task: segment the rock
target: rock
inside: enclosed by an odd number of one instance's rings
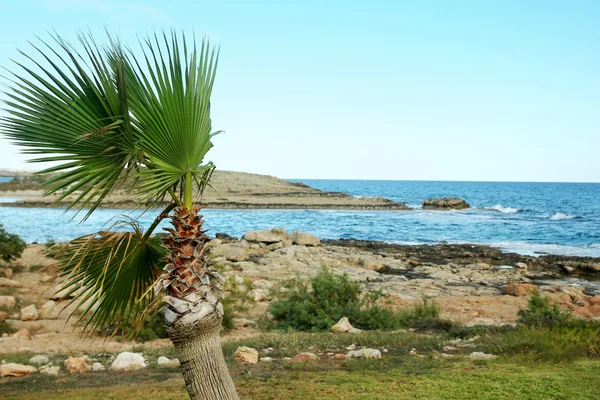
[[[492,360],[497,358],[497,356],[496,355],[488,354],[481,352],[472,352],[471,354],[467,356],[469,358],[473,360],[482,360],[480,359],[488,360]]]
[[[442,210],[455,209],[463,209],[470,208],[470,206],[465,200],[458,198],[445,197],[443,198],[430,198],[426,200],[422,201],[422,209],[438,209]]]
[[[120,352],[110,366],[110,370],[133,371],[148,367],[142,354],[138,353],[126,352]]]
[[[346,358],[346,354],[340,353],[336,353],[338,354],[334,354],[333,358],[339,360],[345,359]]]
[[[331,327],[330,331],[334,333],[346,333],[352,329],[354,329],[353,328],[349,321],[347,317],[342,317],[338,322]]]
[[[6,278],[0,278],[0,287],[14,287],[16,288],[23,287],[23,285],[21,282],[14,280],[13,280]]]
[[[463,324],[468,327],[477,326],[494,326],[501,325],[493,319],[491,318],[477,317]]]
[[[299,231],[293,231],[291,237],[292,243],[296,245],[309,246],[316,246],[320,245],[320,241],[318,237],[314,235],[307,233]]]
[[[346,356],[346,358],[373,358],[380,359],[383,357],[382,356],[380,351],[376,349],[366,348],[367,349],[362,349],[354,351],[349,352]]]
[[[271,298],[269,290],[265,289],[255,289],[249,292],[250,294],[253,298],[255,302],[269,301]]]
[[[39,372],[43,374],[52,375],[54,376],[59,375],[60,369],[60,367],[58,366],[45,365],[45,366],[40,367]]]
[[[282,228],[275,228],[268,230],[262,230],[258,231],[254,230],[250,230],[244,235],[244,239],[250,242],[259,242],[268,244],[273,243],[282,242],[289,239],[289,236],[286,231]]]
[[[0,307],[4,307],[8,309],[13,309],[16,303],[16,300],[14,296],[0,296]]]
[[[318,356],[316,354],[308,352],[303,352],[305,353],[300,353],[295,356],[290,360],[295,363],[300,363],[305,362],[318,360]]]
[[[86,372],[92,368],[88,364],[88,356],[76,357],[69,356],[64,362],[64,365],[68,371],[72,374],[82,374]]]
[[[252,282],[252,288],[255,289],[269,289],[273,288],[274,284],[272,284],[274,283],[264,279],[259,279],[261,280],[256,280]]]
[[[223,242],[221,239],[217,238],[215,238],[207,243],[205,246],[206,249],[211,248],[221,246]]]
[[[245,318],[234,318],[233,321],[236,328],[248,327],[254,325],[255,321],[250,320]]]
[[[273,358],[271,357],[263,357],[258,361],[263,362],[272,362],[273,360]]]
[[[451,352],[458,351],[458,348],[457,348],[453,346],[445,346],[443,349],[444,352]]]
[[[515,265],[517,268],[527,271],[528,267],[528,265],[526,263],[522,262],[517,262]]]
[[[52,300],[50,300],[47,302],[40,308],[39,313],[39,318],[41,319],[48,320],[52,320],[57,319],[60,311],[58,307],[56,302]]]
[[[366,258],[361,261],[361,264],[365,269],[378,272],[383,269],[384,269],[384,265],[383,265],[381,260],[378,259]]]
[[[236,360],[242,363],[249,364],[257,364],[259,356],[257,350],[249,347],[241,346],[236,350],[235,355]]]
[[[0,311],[0,322],[2,322],[8,317],[8,313],[4,311]]]
[[[39,319],[39,315],[37,309],[34,304],[28,306],[21,309],[21,313],[20,320],[23,321],[34,321]]]
[[[99,371],[105,371],[106,369],[104,365],[98,362],[94,362],[92,365],[92,371],[98,372]]]
[[[13,273],[12,269],[8,268],[2,268],[4,269],[0,269],[1,273],[5,276],[4,277],[11,279],[13,275]]]
[[[511,282],[506,286],[504,290],[504,294],[509,295],[520,297],[524,296],[528,296],[537,290],[535,286],[531,284],[523,283]]]
[[[351,334],[357,334],[362,332],[362,330],[357,328],[352,327],[352,328],[348,330],[348,333]]]
[[[412,356],[417,356],[418,354],[416,349],[414,348],[412,348],[409,352],[408,354]]]
[[[174,358],[175,359],[170,359],[166,357],[162,356],[159,356],[157,360],[157,365],[172,368],[176,368],[180,366],[180,363],[178,359]]]
[[[0,364],[0,377],[19,377],[29,375],[38,371],[37,368],[31,366],[13,363],[6,363],[4,364]]]
[[[245,249],[233,244],[225,244],[220,246],[214,247],[211,250],[211,254],[216,257],[223,257],[230,261],[237,262],[244,261],[248,260],[249,256]]]
[[[32,339],[32,336],[29,331],[25,328],[22,329],[16,332],[12,335],[13,337],[25,339],[30,340]]]
[[[44,365],[49,363],[49,359],[47,356],[43,355],[36,355],[32,357],[28,360],[29,364],[31,364]]]

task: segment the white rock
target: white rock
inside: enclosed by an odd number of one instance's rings
[[[255,349],[244,346],[241,346],[236,350],[235,355],[237,361],[248,364],[256,364],[258,361],[259,355],[257,350]]]
[[[47,356],[43,355],[36,355],[32,357],[31,357],[28,362],[31,364],[44,365],[49,363],[49,359]]]
[[[263,357],[258,361],[263,362],[272,362],[273,360],[273,358],[271,357]]]
[[[170,359],[166,357],[162,356],[159,356],[157,360],[157,364],[161,366],[173,368],[179,367],[180,365],[179,360],[175,358],[176,359]]]
[[[40,367],[40,373],[50,375],[54,375],[54,376],[58,375],[60,371],[60,367],[58,366],[45,365],[45,366]]]
[[[381,359],[382,357],[381,352],[377,349],[365,348],[367,349],[362,349],[354,351],[349,352],[346,357],[349,358],[372,358]]]
[[[363,331],[360,329],[352,327],[348,332],[350,334],[355,334],[360,333]]]
[[[15,308],[14,307],[16,303],[16,300],[14,296],[0,296],[0,307],[5,307],[9,309]]]
[[[21,315],[20,317],[21,321],[34,321],[39,319],[39,315],[37,309],[34,304],[28,306],[21,309]]]
[[[39,313],[39,317],[40,319],[51,320],[57,319],[60,311],[58,307],[56,302],[52,300],[50,300],[47,302],[40,308]]]
[[[414,348],[412,348],[409,352],[408,354],[412,356],[414,356],[418,355],[417,350]]]
[[[488,360],[492,360],[497,358],[497,356],[496,355],[488,354],[481,352],[472,352],[471,354],[467,356],[469,358],[473,360],[483,359]]]
[[[294,231],[291,236],[292,243],[296,245],[311,246],[317,246],[321,243],[317,236],[307,233],[299,231]]]
[[[18,377],[28,375],[37,372],[37,368],[31,366],[18,364],[14,363],[7,363],[3,364],[0,364],[0,377]]]
[[[453,346],[447,346],[443,347],[443,349],[444,352],[449,352],[458,351],[458,348],[457,348]]]
[[[104,365],[98,362],[94,362],[92,365],[92,371],[105,371],[105,369],[106,369]]]
[[[342,317],[338,322],[331,327],[330,331],[334,333],[345,333],[349,331],[353,328],[349,321],[347,317]]]
[[[138,353],[127,352],[123,352],[118,354],[116,358],[113,362],[110,367],[111,370],[115,370],[130,371],[136,370],[147,367],[146,362],[142,354]]]
[[[269,290],[265,289],[255,289],[251,291],[250,290],[250,295],[253,297],[255,302],[269,301],[271,298]]]

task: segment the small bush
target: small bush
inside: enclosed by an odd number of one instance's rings
[[[523,310],[519,310],[518,313],[519,318],[518,323],[525,326],[539,328],[549,328],[562,325],[571,320],[573,316],[568,312],[561,311],[556,303],[550,306],[550,300],[548,296],[543,297],[535,290],[531,295],[528,304],[528,308]]]
[[[226,292],[225,297],[222,303],[224,312],[222,324],[224,330],[227,331],[231,330],[235,328],[234,320],[239,314],[248,310],[250,305],[254,303],[254,298],[249,293],[248,288],[252,285],[249,279],[245,280],[243,285],[238,284],[234,279],[230,278],[225,283],[225,288]]]
[[[16,329],[6,321],[1,321],[0,324],[0,335],[4,334],[5,333],[9,335],[16,332]]]
[[[0,259],[7,263],[15,260],[19,258],[26,247],[25,242],[17,235],[8,233],[4,230],[2,225],[0,223]]]
[[[326,331],[342,317],[347,317],[354,327],[369,330],[391,330],[410,327],[416,320],[427,318],[437,318],[439,314],[439,305],[426,300],[412,310],[407,310],[396,313],[392,310],[381,305],[382,292],[375,292],[365,296],[361,296],[359,282],[351,282],[346,274],[342,275],[331,274],[324,266],[321,271],[311,280],[310,284],[296,279],[285,282],[283,286],[288,290],[279,292],[271,303],[268,310],[272,317],[272,324],[264,318],[259,325],[264,329],[272,328],[285,331]]]

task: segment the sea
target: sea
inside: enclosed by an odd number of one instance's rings
[[[354,196],[380,196],[399,202],[405,201],[415,211],[284,210],[229,210],[207,209],[202,211],[209,236],[221,232],[240,238],[247,230],[282,227],[290,231],[299,230],[312,233],[324,239],[352,238],[405,244],[466,243],[492,245],[507,251],[528,255],[553,254],[600,257],[600,183],[554,183],[411,181],[290,179],[326,191],[344,192]],[[65,241],[100,230],[108,228],[117,222],[133,217],[138,218],[143,226],[150,226],[157,213],[134,210],[99,209],[87,220],[82,221],[84,214],[62,209],[5,207],[0,205],[0,222],[8,232],[16,233],[29,243],[55,241]],[[473,208],[457,211],[421,210],[421,201],[429,197],[463,197]],[[4,202],[19,200],[5,197]]]

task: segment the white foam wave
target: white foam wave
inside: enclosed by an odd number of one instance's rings
[[[509,214],[513,214],[523,210],[518,208],[506,207],[501,206],[503,205],[498,204],[497,205],[490,207],[485,207],[484,209],[492,211],[498,211],[502,213]]]
[[[556,221],[561,220],[563,220],[574,219],[578,217],[575,215],[568,215],[564,213],[558,212],[556,213],[550,217],[550,220]]]

